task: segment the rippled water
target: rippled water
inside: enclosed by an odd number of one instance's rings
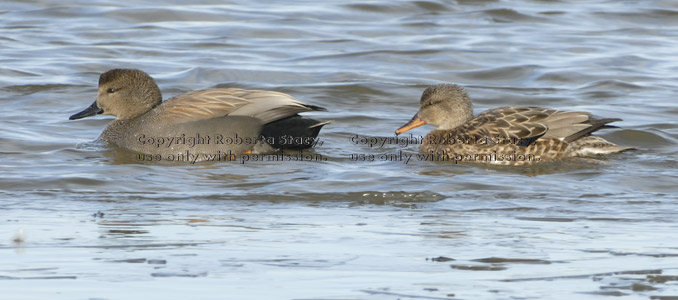
[[[0,8],[0,222],[0,289],[6,299],[583,299],[617,296],[627,299],[675,299],[678,295],[677,185],[678,3],[674,1],[297,1],[206,1],[196,4],[137,1],[130,4],[99,0],[95,1],[5,1]],[[107,116],[68,122],[67,117],[93,102],[99,73],[117,67],[140,68],[155,77],[166,97],[211,86],[278,90],[330,111],[308,115],[333,122],[324,128],[314,152],[327,160],[319,162],[141,163],[114,149],[92,143],[110,120]],[[354,142],[389,136],[415,113],[424,87],[444,81],[466,86],[478,111],[504,105],[539,106],[590,111],[600,116],[622,118],[618,128],[599,133],[609,140],[639,149],[596,161],[568,161],[525,168],[499,168],[412,160],[404,164],[399,157],[417,152],[417,145],[369,145]],[[413,136],[424,135],[431,127],[414,129]],[[353,161],[360,154],[375,161]]]

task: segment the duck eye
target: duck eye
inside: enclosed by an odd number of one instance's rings
[[[428,106],[432,106],[434,104],[433,101],[429,101],[428,104]]]
[[[114,88],[109,88],[107,91],[107,93],[111,94],[109,93],[114,93],[116,90]]]

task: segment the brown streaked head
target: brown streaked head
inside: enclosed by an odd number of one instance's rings
[[[441,84],[428,87],[422,94],[420,102],[420,109],[408,123],[396,130],[396,135],[425,124],[435,125],[438,129],[449,130],[453,129],[465,123],[473,117],[472,105],[469,97],[462,87],[454,84]]]

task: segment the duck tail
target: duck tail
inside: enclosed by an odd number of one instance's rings
[[[618,153],[625,151],[631,150],[635,150],[637,148],[630,147],[620,146],[608,141],[603,138],[599,136],[590,135],[581,138],[574,141],[569,145],[570,151],[570,155],[573,156],[584,157],[582,156],[604,155]]]
[[[327,111],[327,109],[323,107],[312,105],[307,104],[303,104],[303,106],[311,110],[312,111]]]

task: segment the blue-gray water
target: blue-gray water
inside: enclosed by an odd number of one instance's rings
[[[0,7],[0,289],[3,299],[599,299],[676,299],[678,295],[678,168],[676,145],[678,141],[678,1],[661,1],[239,1],[167,2],[162,1],[4,1]],[[166,98],[192,90],[219,86],[278,90],[330,111],[308,115],[333,122],[323,129],[315,153],[327,159],[320,162],[141,163],[108,147],[91,143],[111,119],[105,116],[69,122],[66,118],[94,101],[99,73],[119,67],[140,68],[155,77]],[[353,143],[351,137],[389,137],[417,111],[419,97],[426,86],[450,81],[467,87],[477,111],[504,105],[539,106],[590,111],[597,115],[624,119],[600,134],[610,140],[639,150],[592,161],[569,161],[526,168],[500,168],[421,161],[382,161],[379,155],[416,153],[417,145],[372,146]],[[375,155],[375,162],[353,161],[355,154]],[[432,129],[425,126],[412,131],[416,137]]]

